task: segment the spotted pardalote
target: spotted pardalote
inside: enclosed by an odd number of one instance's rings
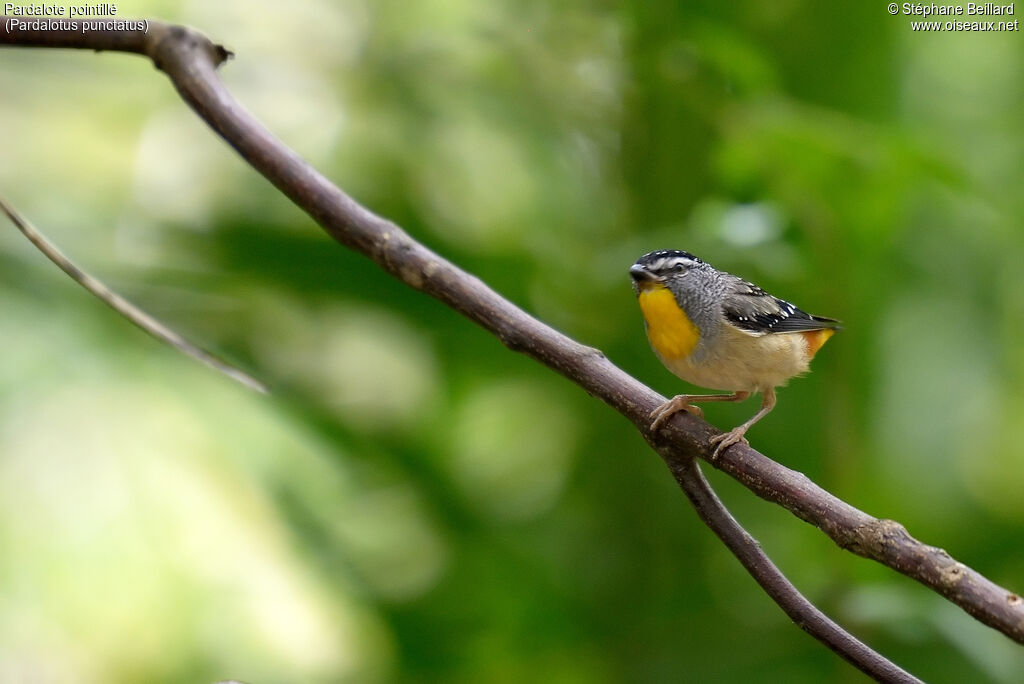
[[[695,402],[744,400],[757,391],[763,395],[761,409],[748,421],[711,439],[716,446],[713,458],[730,445],[746,440],[744,435],[751,426],[771,411],[776,402],[776,389],[791,378],[807,371],[811,360],[824,343],[840,328],[837,320],[808,314],[799,308],[730,273],[720,271],[686,251],[664,250],[645,254],[632,265],[630,272],[651,346],[658,357],[672,373],[692,384],[729,393],[705,395],[678,395],[651,412],[653,430],[681,410],[703,415]]]

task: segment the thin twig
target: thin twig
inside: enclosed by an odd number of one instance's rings
[[[834,622],[798,591],[774,564],[766,558],[759,544],[733,517],[721,502],[700,471],[695,458],[673,460],[671,469],[677,482],[689,499],[702,520],[725,544],[764,590],[799,627],[818,639],[836,653],[856,667],[880,682],[921,682],[917,678],[875,652]]]
[[[78,284],[148,334],[247,387],[262,394],[268,392],[265,385],[234,366],[189,341],[111,290],[100,281],[77,266],[27,220],[0,197],[0,208],[17,228],[41,252]]]

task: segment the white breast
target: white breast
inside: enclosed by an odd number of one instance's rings
[[[710,389],[729,391],[747,391],[754,392],[783,385],[791,378],[807,371],[810,359],[808,354],[806,341],[801,333],[781,333],[753,336],[727,324],[707,349],[700,350],[686,358],[668,361],[661,359],[671,372],[690,383]]]

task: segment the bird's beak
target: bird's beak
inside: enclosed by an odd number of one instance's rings
[[[634,282],[639,284],[656,280],[656,276],[644,267],[638,264],[635,264],[630,267],[629,272]]]

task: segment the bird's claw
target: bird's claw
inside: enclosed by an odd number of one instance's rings
[[[650,416],[653,420],[651,427],[652,430],[656,430],[677,412],[684,411],[688,412],[698,417],[703,418],[703,410],[699,407],[689,403],[684,396],[681,395],[669,400],[651,411]]]
[[[744,436],[746,429],[735,428],[731,431],[714,436],[708,441],[712,444],[717,444],[709,460],[714,462],[722,451],[739,442],[749,445],[748,441]]]

